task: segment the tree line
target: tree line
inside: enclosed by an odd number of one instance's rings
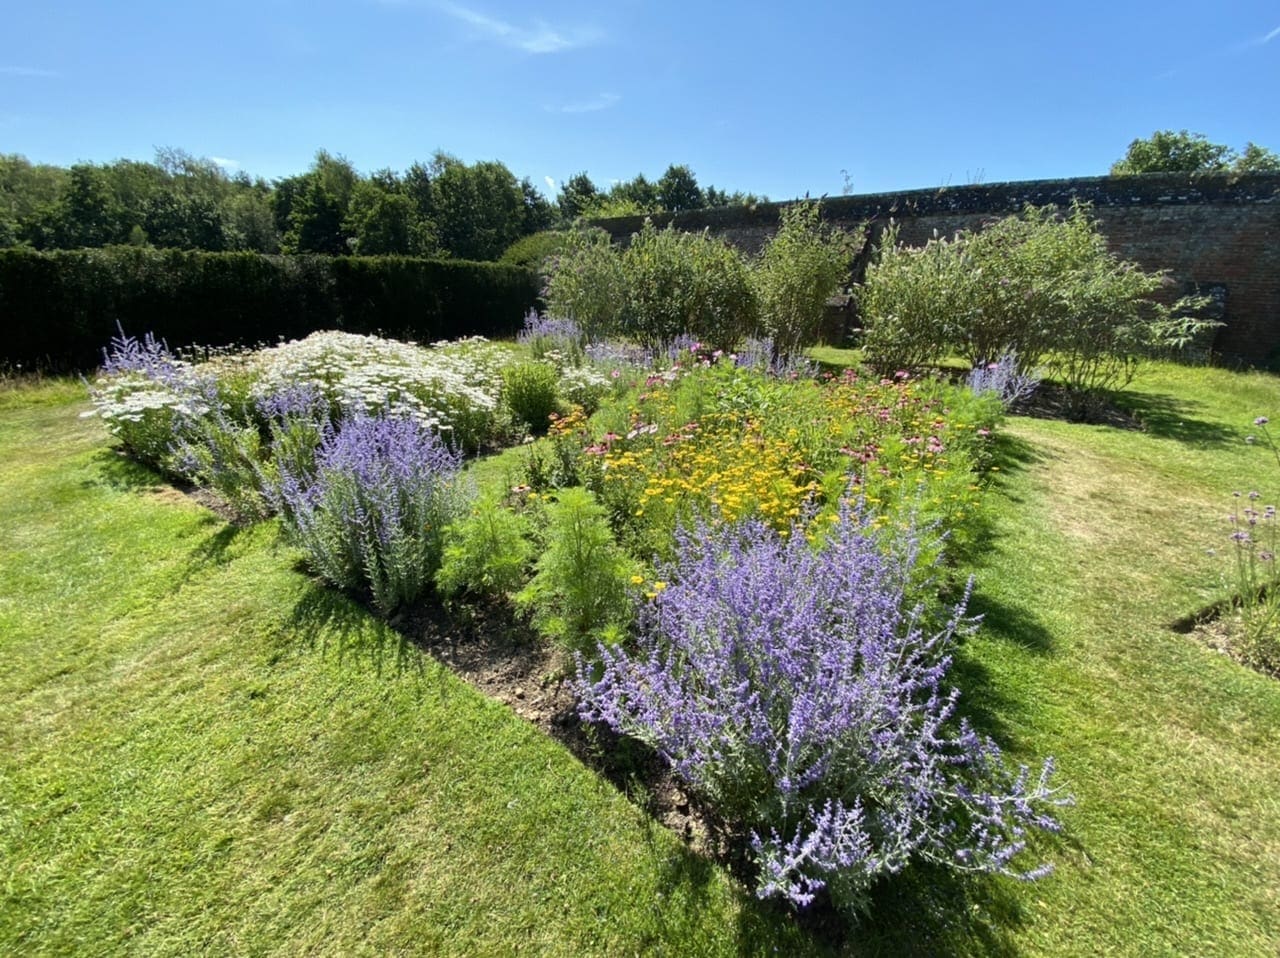
[[[700,186],[688,166],[672,164],[657,181],[640,174],[602,190],[583,172],[568,178],[551,201],[526,177],[520,180],[498,160],[467,163],[442,151],[402,172],[384,169],[362,176],[346,158],[320,150],[307,172],[270,181],[227,171],[211,160],[168,148],[158,150],[152,162],[120,159],[107,164],[79,163],[66,167],[34,163],[19,154],[0,154],[0,247],[25,246],[37,249],[70,249],[126,245],[195,250],[346,255],[401,255],[496,261],[520,237],[567,226],[584,217],[670,212],[761,201],[754,195]]]

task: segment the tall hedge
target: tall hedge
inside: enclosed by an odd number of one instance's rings
[[[506,336],[519,330],[523,315],[537,304],[538,282],[532,270],[501,264],[391,257],[266,256],[253,253],[216,253],[119,247],[92,250],[38,251],[20,248],[0,249],[0,364],[59,371],[93,369],[118,323],[131,333],[152,332],[175,348],[190,344],[253,344],[303,336],[318,329],[335,328],[364,333],[377,332],[424,342],[467,335]]]

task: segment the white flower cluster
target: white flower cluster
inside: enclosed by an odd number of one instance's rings
[[[429,427],[446,431],[464,428],[470,431],[493,417],[498,404],[500,365],[498,357],[485,341],[468,340],[426,348],[373,336],[327,331],[260,351],[250,358],[247,369],[256,378],[251,393],[263,397],[300,381],[318,385],[340,409],[373,412],[385,410],[407,414]]]

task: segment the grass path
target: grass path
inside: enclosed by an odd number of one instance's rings
[[[1200,370],[1162,369],[1149,378],[1135,400],[1149,427],[1146,433],[1023,419],[1011,423],[994,548],[978,572],[978,608],[987,613],[987,627],[966,651],[966,663],[983,674],[990,699],[982,704],[1027,755],[1053,753],[1079,801],[1068,813],[1069,838],[1058,874],[1031,892],[1035,919],[1013,937],[1019,949],[1052,954],[1274,954],[1280,951],[1280,684],[1246,670],[1168,626],[1222,595],[1223,556],[1206,556],[1206,547],[1227,545],[1224,520],[1233,487],[1280,491],[1280,474],[1259,448],[1243,444],[1244,428],[1256,414],[1280,410],[1280,386],[1274,378]]]
[[[0,954],[413,953],[673,954],[804,953],[814,944],[782,911],[761,906],[507,709],[480,696],[353,606],[299,575],[269,524],[237,533],[108,452],[96,423],[74,419],[75,388],[58,386],[0,397],[0,828]],[[1280,683],[1254,675],[1168,626],[1222,595],[1221,521],[1234,487],[1280,493],[1280,469],[1242,439],[1254,415],[1280,416],[1280,384],[1271,377],[1157,366],[1131,398],[1146,433],[1015,418],[1004,432],[990,548],[980,559],[973,607],[986,621],[956,663],[969,713],[1025,762],[1052,753],[1079,804],[1065,811],[1067,836],[1036,849],[1059,864],[1043,883],[959,882],[922,870],[879,889],[876,917],[849,937],[848,954],[1254,955],[1280,952]]]

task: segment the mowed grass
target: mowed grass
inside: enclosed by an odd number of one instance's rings
[[[0,679],[0,847],[4,881],[0,909],[0,954],[516,953],[581,954],[796,952],[808,947],[786,914],[760,904],[506,707],[487,700],[358,608],[295,571],[296,555],[279,545],[273,524],[236,531],[109,451],[99,423],[76,418],[79,388],[55,385],[0,396]]]
[[[0,709],[0,845],[7,869],[0,915],[0,953],[314,953],[799,954],[822,946],[781,910],[760,905],[503,706],[487,701],[353,605],[308,581],[270,524],[238,533],[108,451],[99,425],[75,418],[75,388],[54,384],[0,395]],[[1280,684],[1242,668],[1169,625],[1225,595],[1227,513],[1233,488],[1280,494],[1280,468],[1244,438],[1255,415],[1280,416],[1280,381],[1271,376],[1154,365],[1125,398],[1145,432],[1014,417],[1001,434],[989,546],[977,559],[973,606],[985,623],[957,657],[965,711],[1020,761],[1053,754],[1077,805],[1062,812],[1067,833],[1032,850],[1058,864],[1044,882],[960,881],[923,868],[878,890],[875,916],[844,937],[847,954],[1254,955],[1280,952]]]

